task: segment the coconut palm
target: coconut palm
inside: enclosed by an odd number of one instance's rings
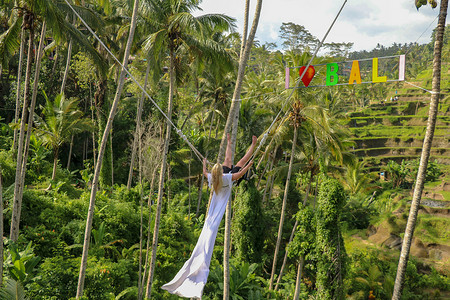
[[[441,57],[446,20],[448,5],[448,0],[441,0],[439,20],[437,25],[434,49],[432,92],[427,127],[424,139],[420,163],[414,190],[413,197],[404,236],[397,272],[392,299],[400,299],[401,297],[411,244],[415,227],[422,194],[426,177],[426,173],[436,122],[439,103],[440,91],[441,67]],[[416,0],[415,2],[418,9],[422,5],[422,1]],[[437,2],[433,0],[428,0],[433,7]]]
[[[168,70],[169,80],[169,97],[167,107],[167,116],[165,146],[163,152],[163,159],[160,172],[160,177],[152,247],[152,253],[148,279],[147,283],[146,298],[151,298],[151,286],[153,279],[158,241],[159,224],[160,222],[164,181],[167,165],[167,155],[171,132],[171,125],[169,121],[172,115],[173,102],[177,79],[177,67],[182,65],[180,59],[183,53],[189,52],[204,57],[209,60],[215,59],[229,61],[230,57],[228,53],[211,40],[205,38],[214,29],[223,31],[233,29],[235,20],[224,15],[216,14],[205,15],[194,17],[191,12],[199,9],[199,0],[172,0],[168,1],[156,0],[144,0],[142,7],[142,14],[151,27],[154,31],[147,36],[145,43],[145,49],[158,57],[165,57],[168,53],[169,61],[169,66]]]
[[[57,95],[53,102],[50,100],[44,92],[46,104],[43,108],[43,117],[37,117],[37,128],[38,134],[43,141],[45,145],[52,149],[54,157],[54,162],[51,180],[55,181],[59,150],[62,145],[70,141],[73,136],[84,131],[88,131],[93,129],[93,125],[89,119],[83,118],[83,113],[77,108],[78,102],[76,99],[68,99],[62,94]]]
[[[46,33],[47,24],[54,38],[63,39],[69,35],[79,44],[84,46],[86,50],[90,52],[96,62],[98,57],[96,52],[80,32],[71,24],[66,21],[63,12],[67,12],[68,7],[61,1],[41,1],[23,0],[17,2],[14,8],[15,22],[11,27],[17,26],[17,24],[22,24],[22,28],[29,32],[29,37],[27,41],[28,47],[28,54],[24,85],[24,95],[22,115],[18,140],[16,174],[12,219],[10,236],[14,242],[18,237],[22,200],[23,184],[26,172],[26,164],[30,139],[34,116],[34,111],[39,81],[40,66]],[[38,27],[39,21],[43,21],[41,25],[41,35],[35,65],[35,71],[33,88],[30,93],[31,74],[33,58],[34,32]],[[14,34],[19,34],[20,30],[10,30],[8,35],[2,36],[2,41],[10,41],[14,40]],[[29,126],[24,126],[27,121]],[[31,102],[28,101],[31,94]],[[27,134],[25,138],[25,130]]]
[[[133,41],[137,20],[138,6],[139,2],[138,0],[134,0],[133,9],[129,31],[129,33],[122,64],[123,68],[121,70],[118,85],[105,128],[99,148],[98,158],[96,163],[90,198],[88,215],[87,217],[85,231],[82,256],[78,281],[77,292],[76,298],[78,299],[83,296],[84,282],[87,265],[89,246],[95,207],[95,202],[98,186],[101,168],[108,138],[120,99],[122,95],[126,72],[125,68],[127,67]]]

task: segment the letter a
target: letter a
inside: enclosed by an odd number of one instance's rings
[[[337,73],[339,69],[338,64],[336,63],[329,63],[328,65],[327,63],[326,80],[326,86],[332,86],[337,84],[338,82],[338,77]],[[331,77],[333,77],[333,79],[331,82]],[[333,71],[332,69],[333,67]]]
[[[351,72],[350,73],[349,84],[354,84],[354,82],[355,80],[357,84],[361,84],[361,76],[360,72],[359,61],[355,60],[354,60],[352,64]]]
[[[378,58],[373,58],[372,73],[372,81],[375,82],[386,82],[387,80],[387,76],[383,76],[379,77],[378,74]]]

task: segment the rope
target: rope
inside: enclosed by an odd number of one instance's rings
[[[68,1],[69,0],[64,0],[65,2],[93,36],[101,45],[108,53],[122,68],[137,85],[143,92],[152,103],[167,120],[171,126],[175,129],[177,133],[188,145],[193,151],[199,160],[203,161],[204,157],[190,142],[180,129],[179,130],[171,120],[164,112],[142,86],[122,63],[118,59],[102,41],[98,36],[85,21],[76,11],[73,7]],[[298,79],[294,88],[288,97],[283,104],[282,107],[273,121],[270,125],[253,154],[251,158],[257,153],[266,140],[270,131],[292,96],[295,90],[298,86],[301,80],[322,46],[326,38],[331,30],[344,7],[348,0],[345,0],[336,16],[323,38],[320,42],[314,53],[301,75],[299,79]],[[242,99],[233,99],[232,102],[237,102],[242,101]]]
[[[438,94],[437,92],[431,91],[426,89],[414,84],[407,81],[403,81],[406,83],[410,85],[423,90],[431,94]]]
[[[326,38],[334,25],[336,21],[343,9],[348,0],[345,0],[342,5],[336,16],[319,44],[310,60],[300,76],[290,94],[283,104],[280,110],[270,125],[260,142],[258,146],[253,153],[253,154],[249,160],[250,162],[251,160],[259,150],[268,137],[268,134],[279,117],[295,91],[295,89],[299,86],[300,82],[303,77],[322,46]]]
[[[171,120],[158,105],[142,86],[129,71],[118,59],[102,41],[90,27],[85,21],[76,11],[68,1],[69,0],[64,0],[74,13],[80,20],[88,30],[94,37],[111,56],[122,68],[138,86],[147,97],[160,112],[167,120],[169,123],[194,152],[199,160],[202,162],[204,158],[200,152],[191,144],[187,138],[176,126]]]

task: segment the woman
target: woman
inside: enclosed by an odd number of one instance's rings
[[[209,185],[213,192],[208,214],[203,227],[201,234],[191,256],[174,278],[174,279],[160,288],[182,297],[201,299],[204,287],[206,283],[209,272],[209,267],[212,255],[217,232],[225,210],[228,201],[231,195],[232,183],[242,177],[252,165],[252,161],[245,165],[250,158],[255,147],[257,138],[253,136],[252,141],[252,145],[242,159],[233,168],[231,157],[231,144],[229,134],[227,136],[227,148],[223,165],[216,163],[209,174],[207,171],[205,158],[203,162],[203,173],[208,179]]]

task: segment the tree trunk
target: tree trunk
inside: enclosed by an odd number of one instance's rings
[[[298,300],[300,295],[300,291],[301,283],[302,273],[304,262],[304,257],[305,256],[301,255],[300,260],[298,266],[296,282],[295,291],[293,300]]]
[[[202,189],[204,180],[204,176],[202,174],[199,180],[198,197],[196,213],[196,218],[198,218],[200,210],[201,201],[202,197]]]
[[[273,286],[274,277],[276,269],[278,253],[280,249],[281,242],[282,236],[282,231],[284,223],[286,206],[287,200],[287,196],[289,191],[289,187],[291,176],[295,150],[298,132],[298,127],[294,125],[294,135],[292,143],[292,147],[290,159],[288,172],[286,180],[284,195],[283,200],[281,213],[278,232],[277,237],[277,241],[274,256],[270,280],[269,285],[269,289],[272,290]]]
[[[95,108],[92,99],[91,86],[91,82],[89,85],[89,90],[91,109],[91,119],[93,124],[95,124],[94,111]],[[92,143],[93,153],[94,167],[96,164],[96,155],[95,140],[96,142],[95,136],[95,132],[93,129],[92,134]]]
[[[28,113],[28,107],[29,93],[31,73],[31,68],[33,57],[32,55],[33,51],[33,44],[34,34],[33,29],[30,29],[28,43],[27,65],[26,70],[24,88],[24,96],[22,114],[18,143],[17,149],[16,172],[15,179],[14,198],[12,214],[10,233],[10,240],[17,241],[19,227],[21,203],[20,192],[22,188],[21,177],[21,167],[23,155],[23,150],[25,134],[25,124],[27,119]]]
[[[273,185],[274,179],[274,175],[270,175],[267,179],[266,181],[266,185],[264,190],[262,202],[263,204],[266,203],[266,199],[269,200],[270,200],[270,194],[272,193],[268,193],[268,190],[271,191]],[[275,161],[277,149],[279,148],[276,148],[273,153],[273,156],[270,163],[269,173],[273,170],[273,166]]]
[[[60,94],[64,94],[64,92],[70,68],[70,64],[72,52],[72,43],[73,45],[72,39],[71,39],[68,45],[67,56],[65,70],[62,81],[60,92]],[[74,137],[72,136],[69,150],[69,154],[68,158],[67,169],[71,168],[70,167],[73,144],[73,141]]]
[[[52,176],[51,180],[54,181],[55,181],[56,175],[57,166],[59,150],[57,147],[55,150],[54,148],[54,158],[53,167]]]
[[[399,300],[401,297],[410,250],[412,240],[416,223],[419,206],[425,182],[426,172],[432,144],[438,111],[440,92],[441,68],[441,55],[448,5],[448,0],[442,0],[441,2],[439,19],[436,31],[436,36],[434,48],[433,73],[432,84],[432,92],[427,127],[423,144],[419,168],[416,181],[411,205],[401,250],[392,299]]]
[[[62,81],[60,92],[60,94],[64,94],[64,92],[68,75],[70,68],[70,64],[72,52],[72,45],[73,43],[71,39],[68,45],[67,56],[65,70]]]
[[[20,107],[21,87],[22,69],[24,52],[24,48],[26,41],[25,35],[25,31],[22,26],[21,37],[21,41],[19,53],[18,70],[17,80],[16,99],[15,104],[16,102],[15,114],[14,123],[18,123],[20,111]],[[17,147],[17,138],[18,130],[16,127],[14,130],[13,146],[14,152]]]
[[[141,119],[145,94],[146,93],[142,92],[137,109],[136,124],[136,130],[133,145],[131,157],[130,166],[127,184],[127,189],[131,189],[133,170],[134,166],[135,158],[137,143],[136,144],[137,137],[136,137],[141,125]],[[143,88],[146,89],[148,81],[148,77],[150,72],[151,63],[150,65],[150,57],[147,58],[148,63],[147,65],[145,77],[144,84]]]
[[[151,179],[149,196],[148,201],[148,213],[149,217],[148,222],[147,236],[146,253],[143,276],[142,281],[142,285],[143,287],[146,281],[148,263],[150,250],[150,246],[151,230],[150,231],[151,225],[151,215],[152,197],[154,185],[154,183],[156,176],[157,168],[155,168],[152,174],[152,178]],[[147,291],[149,287],[147,285]]]
[[[19,139],[19,149],[21,145],[24,149],[18,152],[17,160],[18,158],[17,166],[18,170],[16,170],[16,182],[14,196],[13,213],[11,221],[10,239],[16,242],[19,234],[19,229],[21,209],[23,192],[23,188],[26,171],[28,153],[29,145],[33,123],[35,104],[36,103],[37,91],[39,81],[40,67],[44,44],[46,28],[46,22],[43,22],[42,28],[35,67],[35,71],[32,95],[28,117],[27,135],[24,143],[24,132],[21,127]],[[33,33],[30,30],[30,36],[29,59],[32,60]],[[29,77],[31,71],[31,65],[27,65],[27,72]],[[22,123],[24,126],[24,121],[26,117],[22,114],[23,119]],[[23,111],[26,111],[25,98]],[[30,80],[28,76],[28,87]],[[26,94],[28,89],[26,87]]]
[[[114,162],[113,155],[113,145],[112,132],[111,133],[109,136],[110,138],[110,148],[111,162],[110,160],[111,166],[111,186],[114,186],[114,167],[113,160]],[[111,130],[112,131],[112,127]]]
[[[287,261],[288,251],[285,251],[285,253],[282,265],[280,271],[280,273],[277,279],[277,282],[275,286],[275,290],[278,290],[278,286],[283,276],[283,272]],[[303,206],[305,206],[307,201],[311,186],[313,178],[312,173],[311,174],[310,181],[309,181],[303,202]],[[298,225],[298,220],[296,220],[291,233],[289,240],[288,245],[292,242],[293,239],[295,234],[296,228]]]
[[[170,140],[171,130],[171,125],[168,119],[166,122],[166,136],[164,146],[160,176],[158,192],[157,207],[155,218],[155,222],[152,245],[152,253],[148,278],[146,295],[146,299],[151,299],[151,290],[154,273],[155,269],[156,261],[156,254],[158,242],[159,227],[161,215],[162,201],[163,194],[164,190],[164,179],[166,174],[167,166],[167,157]],[[169,96],[168,108],[167,117],[171,120],[173,104],[173,97],[175,86],[175,78],[174,59],[175,59],[173,51],[171,51],[170,56],[170,67],[169,71],[170,73]]]
[[[71,162],[72,151],[73,149],[74,136],[72,134],[71,139],[69,150],[69,152],[67,166],[67,170],[69,170]]]
[[[234,156],[236,137],[240,106],[240,97],[242,85],[245,73],[246,66],[258,25],[260,15],[262,6],[262,0],[258,0],[256,6],[255,13],[250,33],[247,39],[243,38],[243,42],[245,39],[245,47],[241,54],[236,84],[230,109],[226,124],[224,130],[218,157],[218,162],[222,162],[225,154],[226,144],[227,139],[226,138],[227,133],[232,132],[231,140],[232,144],[232,157]],[[228,300],[229,296],[229,272],[230,238],[231,206],[231,201],[229,201],[226,210],[225,226],[224,249],[224,293],[223,299]]]
[[[137,135],[139,153],[138,158],[139,172],[140,194],[140,222],[139,257],[139,262],[138,283],[138,300],[142,300],[143,294],[142,270],[142,256],[143,234],[143,192],[142,169],[142,149],[141,128],[139,125]]]
[[[192,154],[192,150],[190,150],[190,157],[188,165],[188,217],[190,220],[191,204],[191,168]]]
[[[138,0],[135,0],[129,34],[123,60],[123,64],[124,68],[122,68],[119,82],[109,116],[99,149],[98,157],[95,169],[90,198],[89,207],[86,223],[85,233],[81,263],[78,281],[76,299],[80,299],[83,295],[84,282],[87,265],[88,253],[95,207],[95,200],[98,186],[100,171],[108,137],[111,130],[113,121],[117,108],[122,92],[126,73],[125,70],[128,64],[128,58],[131,50],[136,24],[138,5]]]

